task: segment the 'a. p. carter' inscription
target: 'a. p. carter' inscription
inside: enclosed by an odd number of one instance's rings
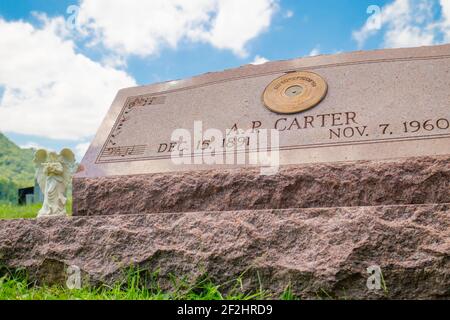
[[[210,74],[191,79],[123,90],[118,95],[94,142],[83,161],[84,167],[95,167],[85,175],[132,174],[199,169],[211,169],[210,165],[197,164],[189,166],[177,165],[170,160],[172,150],[186,148],[178,141],[171,140],[175,129],[184,129],[193,132],[189,150],[183,150],[183,156],[198,157],[211,144],[210,138],[194,132],[200,123],[201,133],[213,128],[222,132],[221,149],[215,151],[225,154],[233,151],[237,144],[252,145],[250,139],[229,140],[228,133],[240,130],[257,133],[263,129],[273,129],[279,133],[280,164],[377,159],[429,155],[450,154],[450,46],[390,50],[285,61]],[[296,114],[280,114],[267,109],[260,97],[269,83],[283,75],[298,70],[312,71],[328,82],[327,96],[313,108]],[[250,148],[247,152],[257,151]]]

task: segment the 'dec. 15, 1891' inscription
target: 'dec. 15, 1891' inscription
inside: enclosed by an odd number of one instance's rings
[[[275,130],[279,135],[279,142],[276,147],[279,151],[281,165],[288,164],[379,159],[450,154],[450,56],[445,47],[438,47],[431,53],[424,48],[393,50],[363,54],[345,54],[333,58],[324,56],[315,58],[278,62],[202,76],[191,79],[123,90],[118,95],[96,138],[83,162],[94,169],[85,175],[132,174],[199,169],[211,169],[210,165],[197,164],[193,166],[176,165],[170,160],[174,150],[182,151],[184,156],[198,156],[212,144],[212,139],[203,133],[210,129],[221,132],[220,143],[215,142],[216,151],[225,155],[239,145],[248,145],[247,152],[257,152],[250,148],[254,134],[231,140],[230,133],[238,132],[257,133],[266,130]],[[265,107],[262,97],[265,88],[276,79],[297,70],[310,70],[325,80],[329,89],[324,99],[313,107],[302,112],[287,114],[278,113]],[[180,140],[173,139],[173,131],[183,129],[191,133],[188,150]],[[296,94],[296,88],[289,88],[289,94]]]

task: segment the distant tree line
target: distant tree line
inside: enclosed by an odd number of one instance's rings
[[[4,177],[0,177],[0,202],[12,202],[17,203],[18,199],[18,191],[19,187],[10,179],[8,179]]]

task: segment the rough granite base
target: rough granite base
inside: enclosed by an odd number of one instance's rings
[[[119,214],[142,214],[164,212],[217,211],[328,207],[393,205],[412,204],[450,203],[450,156],[439,156],[377,161],[346,162],[288,166],[281,167],[278,174],[270,176],[260,175],[259,169],[252,168],[203,171],[95,178],[78,178],[73,181],[74,216],[112,215]]]
[[[10,268],[26,268],[32,277],[47,283],[65,281],[65,268],[70,265],[78,266],[91,283],[108,282],[119,279],[131,264],[151,270],[159,270],[161,288],[170,288],[169,275],[186,276],[192,280],[206,273],[218,284],[235,279],[244,272],[244,290],[255,290],[261,286],[273,293],[275,299],[290,284],[294,293],[305,299],[316,299],[326,292],[330,297],[342,298],[449,299],[450,295],[450,204],[416,205],[268,210],[226,211],[103,216],[0,221],[0,264]],[[373,265],[380,265],[386,285],[383,290],[373,291],[365,287],[368,276],[366,269]]]

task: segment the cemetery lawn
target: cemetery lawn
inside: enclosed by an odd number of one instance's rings
[[[27,205],[21,206],[5,202],[6,203],[0,202],[0,219],[18,219],[23,218],[25,219],[36,218],[38,212],[42,206],[42,204],[37,204]],[[72,203],[70,199],[67,203],[66,208],[67,212],[70,213],[72,212]]]
[[[0,276],[0,300],[263,300],[268,299],[297,300],[288,286],[282,296],[274,296],[265,291],[261,291],[250,293],[242,293],[238,285],[227,294],[221,293],[221,287],[216,285],[210,280],[206,278],[192,285],[179,279],[174,279],[174,289],[170,292],[165,292],[159,289],[158,285],[143,286],[138,273],[132,273],[126,281],[109,286],[105,285],[95,288],[69,289],[65,286],[39,286],[27,281],[27,278],[21,272],[7,273]],[[237,279],[235,284],[240,284]]]

